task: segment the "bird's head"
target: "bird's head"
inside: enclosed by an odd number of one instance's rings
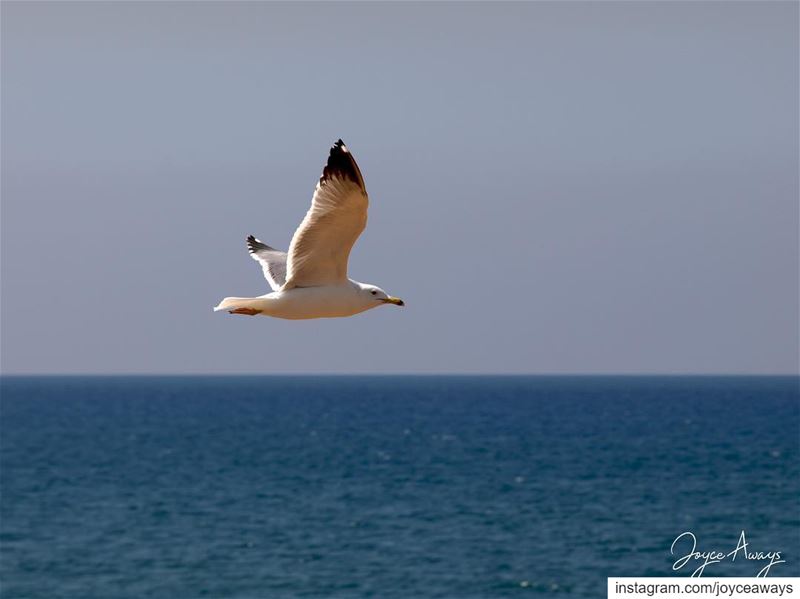
[[[363,298],[367,301],[386,304],[393,304],[397,306],[404,306],[403,300],[389,295],[382,289],[376,286],[367,284],[361,284],[361,293]]]

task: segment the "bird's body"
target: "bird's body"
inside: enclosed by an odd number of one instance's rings
[[[403,301],[390,296],[377,286],[357,282],[347,277],[347,264],[351,248],[366,225],[367,219],[368,198],[360,170],[343,142],[339,140],[331,149],[327,164],[315,190],[311,207],[292,238],[288,253],[273,248],[250,236],[246,239],[251,256],[261,264],[265,277],[272,288],[272,293],[253,298],[227,297],[214,310],[227,310],[232,314],[261,315],[293,320],[304,319],[345,317],[354,315],[384,304],[404,305]]]
[[[217,309],[241,310],[235,313],[247,314],[246,310],[254,310],[261,315],[292,320],[319,318],[334,318],[351,316],[380,305],[373,297],[365,297],[362,285],[349,279],[346,283],[314,287],[296,287],[284,291],[280,290],[254,298],[226,298]]]

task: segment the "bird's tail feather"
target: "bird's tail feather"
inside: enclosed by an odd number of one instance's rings
[[[233,310],[239,308],[251,308],[259,310],[263,310],[265,302],[264,298],[259,298],[226,297],[212,310],[216,311],[227,310]]]

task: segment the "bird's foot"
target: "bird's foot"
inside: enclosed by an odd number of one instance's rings
[[[237,314],[248,315],[253,316],[261,313],[261,310],[257,310],[252,308],[238,308],[229,311],[229,314]]]

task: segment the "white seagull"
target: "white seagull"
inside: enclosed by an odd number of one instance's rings
[[[327,164],[316,186],[310,208],[292,238],[288,254],[268,246],[251,235],[247,239],[247,245],[252,258],[259,262],[273,292],[254,298],[226,297],[213,311],[227,310],[232,314],[271,316],[286,319],[303,319],[345,317],[357,314],[384,304],[404,306],[403,300],[389,295],[379,287],[349,279],[347,275],[348,258],[353,245],[366,226],[367,219],[368,197],[360,170],[348,149],[340,138],[331,148]]]

